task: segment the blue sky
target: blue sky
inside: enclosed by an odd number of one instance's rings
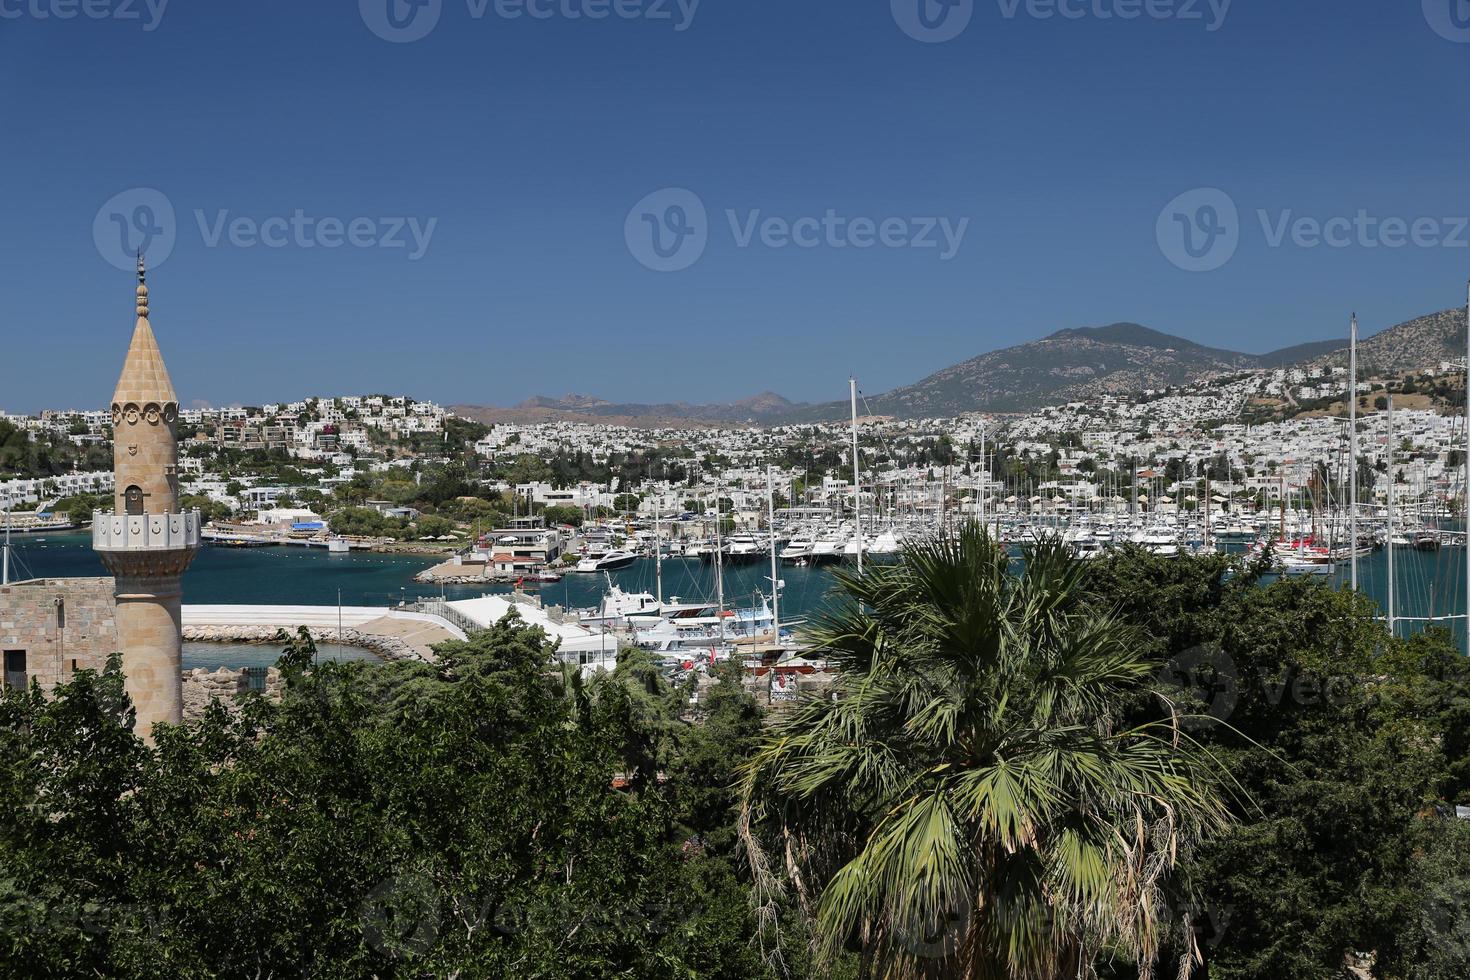
[[[443,0],[428,35],[405,44],[384,40],[388,0],[218,2],[87,0],[94,15],[59,19],[82,0],[0,0],[0,81],[4,84],[0,227],[0,409],[102,406],[111,390],[131,326],[131,277],[111,263],[140,226],[173,245],[151,278],[155,326],[184,402],[255,404],[320,392],[402,391],[447,403],[512,404],[532,394],[589,393],[616,400],[735,400],[768,388],[798,400],[840,399],[853,372],[866,392],[884,391],[981,352],[1077,326],[1132,320],[1210,345],[1256,351],[1340,335],[1355,308],[1368,331],[1462,302],[1470,264],[1466,170],[1470,138],[1470,2],[1275,0],[1174,0],[1065,0],[1065,18],[1046,0],[974,0],[964,31],[937,44],[915,40],[917,0],[702,0],[618,0],[531,0],[546,17],[508,17],[522,0]],[[679,228],[667,188],[687,190],[705,213],[688,267],[661,273],[639,230]],[[1168,234],[1189,232],[1197,249],[1227,222],[1232,229],[1196,272]],[[1370,225],[1321,244],[1299,220],[1352,219],[1362,211]],[[139,210],[139,187],[157,190],[176,214],[171,233]],[[1421,221],[1415,241],[1387,248],[1382,220]],[[1199,187],[1222,190],[1239,217],[1203,212]],[[433,12],[390,0],[411,31]],[[940,33],[961,22],[925,0]],[[964,233],[947,249],[940,224]]]

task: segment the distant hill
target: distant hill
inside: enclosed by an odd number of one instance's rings
[[[653,428],[686,425],[707,426],[738,423],[773,424],[808,408],[805,404],[794,403],[775,393],[767,391],[737,402],[699,405],[683,402],[651,404],[631,403],[614,403],[587,395],[571,394],[557,398],[541,396],[532,397],[509,409],[475,406],[453,406],[451,410],[458,414],[484,422],[528,423],[558,421],[600,421],[612,424]]]
[[[1133,323],[1118,323],[1100,327],[1063,329],[1043,339],[985,354],[938,372],[914,384],[865,399],[867,413],[902,417],[945,416],[977,411],[1018,412],[1110,394],[1121,394],[1182,384],[1211,373],[1284,367],[1314,361],[1346,363],[1348,340],[1313,341],[1258,355],[1208,347]],[[1454,309],[1414,319],[1360,341],[1360,370],[1365,374],[1374,371],[1407,370],[1465,356],[1466,330],[1464,309]],[[802,419],[841,418],[848,409],[844,402],[814,406],[799,413]]]
[[[1031,410],[1051,404],[1185,383],[1206,373],[1257,368],[1257,356],[1202,345],[1133,323],[1117,323],[1101,327],[1064,329],[1040,340],[984,354],[936,373],[916,383],[867,399],[867,410],[873,414],[901,416],[946,416],[976,411],[1014,412]]]
[[[1360,371],[1364,373],[1402,371],[1432,366],[1444,360],[1464,359],[1466,355],[1466,313],[1464,309],[1453,309],[1427,315],[1400,324],[1359,342]],[[1345,349],[1336,357],[1346,364],[1347,355]]]
[[[1347,349],[1350,343],[1349,337],[1344,339],[1311,342],[1300,344],[1257,356],[1256,359],[1262,368],[1281,368],[1322,359],[1337,351]]]
[[[1312,341],[1259,355],[1209,347],[1129,321],[1102,326],[1062,329],[1043,339],[987,353],[937,372],[913,384],[866,398],[860,407],[865,414],[905,417],[950,416],[979,411],[1024,412],[1055,404],[1184,384],[1213,373],[1284,367],[1314,361],[1347,362],[1347,340]],[[511,410],[459,406],[454,410],[484,421],[594,420],[649,427],[743,423],[768,425],[846,418],[850,408],[846,400],[819,404],[794,403],[770,391],[738,402],[700,405],[685,403],[615,403],[585,395],[531,398]],[[1466,334],[1465,311],[1456,309],[1418,317],[1360,341],[1361,372],[1410,370],[1465,356]]]

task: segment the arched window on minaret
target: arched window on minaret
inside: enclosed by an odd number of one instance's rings
[[[144,496],[140,487],[132,484],[125,492],[125,504],[127,516],[140,516],[144,514],[143,504]]]

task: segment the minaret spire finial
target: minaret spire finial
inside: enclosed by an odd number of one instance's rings
[[[137,316],[142,319],[147,319],[149,315],[148,291],[146,283],[146,271],[143,251],[140,249],[138,253],[138,265],[137,270],[138,284],[136,292],[137,298]]]

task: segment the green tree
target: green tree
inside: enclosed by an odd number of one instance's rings
[[[280,662],[287,689],[279,705],[251,695],[236,713],[215,704],[198,725],[158,728],[156,749],[136,739],[117,657],[99,674],[83,670],[46,697],[36,690],[0,694],[0,974],[9,977],[369,977],[758,977],[768,975],[753,949],[753,917],[743,889],[725,865],[688,848],[661,780],[627,781],[647,736],[624,684],[585,685],[562,675],[545,636],[513,618],[439,650],[439,663],[312,664],[310,639],[293,641]]]
[[[1162,676],[1184,673],[1199,719],[1193,732],[1228,774],[1236,822],[1185,859],[1182,870],[1214,924],[1204,923],[1201,950],[1211,980],[1283,977],[1335,980],[1349,952],[1373,952],[1381,977],[1417,978],[1423,948],[1414,947],[1425,900],[1413,882],[1446,797],[1466,792],[1469,667],[1442,632],[1394,642],[1386,635],[1368,598],[1294,578],[1263,585],[1260,567],[1222,556],[1174,561],[1127,548],[1094,566],[1097,608],[1116,612],[1135,623]]]
[[[1029,549],[1024,573],[1011,574],[1006,552],[972,524],[951,536],[906,547],[902,564],[837,575],[844,603],[816,626],[817,649],[841,671],[832,698],[810,701],[776,728],[750,767],[744,788],[746,812],[784,846],[787,873],[799,891],[808,888],[821,947],[829,957],[853,945],[880,974],[905,975],[932,971],[982,980],[1091,976],[1102,949],[1150,965],[1170,924],[1161,897],[1178,856],[1226,821],[1206,767],[1170,721],[1120,722],[1116,707],[1137,695],[1154,670],[1130,625],[1090,606],[1085,569],[1055,540]],[[751,837],[751,863],[759,882],[769,871],[768,849]]]
[[[558,506],[547,507],[544,512],[544,516],[549,524],[568,525],[579,528],[583,522],[583,513],[580,508],[572,506]]]

